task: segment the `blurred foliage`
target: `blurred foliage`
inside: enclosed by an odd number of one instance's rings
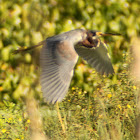
[[[88,0],[86,1],[80,0],[78,1],[74,0],[70,0],[68,4],[61,0],[41,0],[43,1],[35,0],[31,0],[11,1],[5,0],[7,1],[0,1],[0,40],[0,68],[1,66],[0,75],[0,93],[1,91],[0,99],[17,100],[19,97],[24,96],[24,85],[29,86],[33,84],[35,92],[39,92],[38,82],[32,82],[38,80],[37,71],[37,65],[32,65],[38,55],[32,52],[24,55],[13,55],[11,52],[21,46],[30,46],[35,44],[49,36],[57,34],[61,32],[67,31],[72,29],[81,28],[100,30],[104,32],[117,32],[123,35],[120,37],[109,37],[105,39],[108,44],[113,63],[117,65],[114,66],[116,73],[121,72],[122,63],[123,59],[122,55],[128,52],[130,47],[131,39],[136,36],[140,34],[140,17],[138,16],[140,11],[139,5],[140,1],[122,0],[115,0],[105,1],[101,0],[96,2]],[[77,85],[84,88],[92,90],[92,84],[91,87],[87,80],[91,73],[92,69],[89,70],[90,72],[84,71],[89,66],[82,65],[80,60],[77,66],[72,86],[73,85]],[[97,80],[93,82],[96,82],[93,84],[97,84]]]
[[[98,30],[105,32],[114,32],[121,33],[122,37],[106,37],[105,42],[107,43],[114,67],[115,71],[114,75],[108,78],[97,74],[86,62],[80,59],[75,69],[75,74],[71,84],[71,89],[76,89],[76,91],[70,90],[65,102],[60,104],[64,106],[66,113],[64,118],[70,116],[72,107],[76,111],[73,117],[77,115],[81,115],[71,122],[71,116],[68,125],[68,132],[75,131],[79,129],[81,136],[84,135],[89,139],[93,137],[99,138],[105,132],[112,129],[117,130],[116,126],[123,128],[121,135],[126,139],[130,137],[134,140],[134,136],[135,103],[134,92],[135,86],[128,76],[129,65],[131,60],[129,54],[132,39],[140,34],[140,0],[110,0],[106,1],[102,0],[95,1],[91,0],[70,0],[66,2],[62,0],[15,0],[11,1],[7,0],[0,0],[0,69],[0,101],[1,109],[5,110],[2,105],[6,105],[2,102],[5,100],[20,104],[23,100],[21,99],[28,97],[29,87],[36,99],[40,102],[42,97],[39,82],[39,68],[37,63],[39,50],[23,54],[12,55],[12,51],[21,46],[30,46],[35,44],[50,36],[74,29],[79,28]],[[45,126],[46,134],[55,139],[60,134],[60,131],[54,130],[59,124],[51,125],[56,121],[51,120],[50,124]],[[73,121],[75,122],[79,119],[73,130],[70,126]],[[111,119],[111,122],[105,122],[106,118]],[[70,133],[73,139],[77,136]],[[104,116],[106,111],[110,116]],[[54,127],[47,130],[49,125]],[[7,126],[2,125],[3,129],[7,128]],[[109,124],[113,124],[113,121],[115,126],[111,125],[111,129]],[[126,132],[129,136],[124,137]],[[90,121],[86,124],[84,121]],[[84,108],[83,114],[81,112]],[[91,122],[91,125],[87,125]]]

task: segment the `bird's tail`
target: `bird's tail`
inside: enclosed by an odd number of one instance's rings
[[[22,47],[18,49],[13,51],[13,55],[14,54],[25,52],[29,50],[31,50],[35,48],[45,44],[46,40],[39,42],[38,44],[33,46],[27,47]]]

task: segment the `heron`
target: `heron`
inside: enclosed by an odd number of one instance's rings
[[[46,38],[46,39],[33,46],[25,48],[21,48],[17,50],[14,51],[14,53],[24,52],[25,51],[30,50],[39,46],[43,45],[40,52],[40,64],[41,70],[40,79],[41,87],[45,101],[49,103],[54,104],[63,100],[68,91],[73,75],[74,68],[78,59],[79,56],[83,58],[85,60],[98,72],[103,75],[103,74],[107,75],[115,73],[114,72],[114,70],[108,52],[106,44],[102,41],[100,39],[101,36],[106,36],[119,35],[121,34],[113,33],[104,33],[99,31],[82,29],[76,29],[67,32],[61,33],[61,34]]]

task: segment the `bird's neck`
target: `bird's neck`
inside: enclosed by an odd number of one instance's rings
[[[94,39],[91,33],[87,31],[86,33],[86,37],[84,38],[83,39],[83,40],[78,42],[77,45],[83,46],[87,48],[91,48],[96,47],[100,40],[96,38]]]
[[[67,35],[67,40],[70,40],[74,45],[78,44],[78,43],[83,41],[87,38],[87,34],[85,30],[81,29],[75,29],[77,30],[72,30],[72,31],[65,33],[67,34],[66,37]]]

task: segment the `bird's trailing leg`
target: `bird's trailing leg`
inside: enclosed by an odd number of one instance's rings
[[[45,44],[46,40],[39,42],[38,44],[30,47],[22,47],[17,50],[15,50],[14,49],[13,54],[21,53],[25,52],[29,50],[35,49],[35,48]]]

